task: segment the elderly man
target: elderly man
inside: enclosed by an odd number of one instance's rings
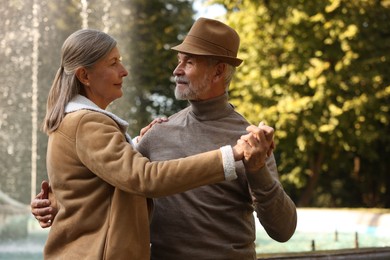
[[[253,213],[256,211],[258,219],[270,237],[281,242],[289,240],[295,231],[297,220],[296,206],[285,192],[278,178],[276,162],[271,149],[268,157],[260,158],[258,162],[259,170],[253,170],[240,163],[236,165],[238,178],[234,181],[205,186],[171,196],[155,199],[153,215],[151,221],[151,258],[157,260],[178,259],[256,259],[255,242],[256,233]],[[137,149],[152,161],[166,160],[180,158],[217,148],[224,144],[234,144],[241,135],[245,135],[249,123],[234,108],[228,101],[228,89],[236,68],[243,61],[237,57],[240,38],[234,29],[216,20],[200,18],[194,24],[182,43],[172,48],[178,52],[178,64],[173,73],[176,81],[175,95],[177,99],[189,100],[189,107],[171,116],[168,122],[156,124],[148,130],[137,145]],[[265,125],[260,126],[267,138],[273,138]],[[46,221],[50,216],[41,220]]]
[[[295,205],[284,191],[279,181],[274,157],[272,153],[266,160],[260,163],[264,164],[260,171],[254,172],[238,164],[238,180],[205,186],[179,194],[154,200],[155,207],[151,223],[151,259],[255,259],[256,255],[254,242],[256,233],[253,212],[254,208],[260,221],[271,238],[280,241],[286,241],[294,234],[297,218]],[[154,125],[141,140],[137,147],[140,152],[153,161],[179,158],[216,148],[223,144],[234,144],[238,137],[244,134],[249,123],[228,103],[228,88],[236,67],[242,62],[237,56],[239,45],[239,37],[235,30],[216,20],[200,18],[194,24],[183,42],[171,49],[178,51],[178,64],[173,73],[176,81],[175,95],[177,99],[189,100],[190,106],[170,117],[168,122]]]

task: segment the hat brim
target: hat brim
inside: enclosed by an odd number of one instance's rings
[[[232,65],[236,67],[240,65],[241,64],[243,60],[229,56],[221,55],[211,54],[203,49],[198,47],[198,46],[188,44],[184,42],[180,44],[171,48],[173,50],[184,53],[203,56],[213,57],[220,60]]]

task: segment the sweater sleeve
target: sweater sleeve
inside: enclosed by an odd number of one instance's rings
[[[156,162],[151,162],[136,151],[133,148],[125,139],[123,134],[112,119],[100,113],[87,113],[80,120],[76,133],[76,147],[77,153],[82,162],[96,175],[112,185],[128,192],[149,197],[156,197],[165,196],[195,188],[204,185],[218,182],[225,179],[224,168],[221,151],[216,150],[176,160]]]
[[[273,153],[267,160],[266,164],[258,173],[252,174],[247,173],[247,177],[258,219],[270,237],[275,240],[281,242],[285,242],[289,240],[295,232],[297,221],[297,214],[295,204],[285,192],[279,180],[275,159]]]

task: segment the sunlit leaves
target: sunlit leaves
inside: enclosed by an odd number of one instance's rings
[[[354,162],[351,158],[359,157],[364,163],[360,168],[360,174],[380,174],[384,176],[383,162],[378,158],[390,156],[389,120],[390,100],[389,94],[390,78],[390,1],[365,0],[361,1],[335,0],[319,1],[297,0],[287,1],[213,0],[227,7],[227,22],[238,31],[241,37],[241,45],[239,56],[245,60],[239,68],[230,90],[232,101],[243,114],[253,123],[264,120],[276,128],[277,155],[280,160],[279,169],[282,174],[282,180],[303,189],[306,169],[315,172],[310,165],[323,164],[319,168],[323,174],[348,179]],[[361,185],[356,179],[356,187],[363,190],[372,188]],[[320,185],[324,185],[330,178],[320,179]],[[339,164],[344,167],[328,167]],[[376,173],[372,172],[373,167],[377,169]]]
[[[330,13],[334,11],[334,10],[340,6],[340,0],[330,0],[329,2],[331,3],[325,7],[325,12]]]

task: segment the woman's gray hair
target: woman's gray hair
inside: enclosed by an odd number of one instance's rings
[[[92,29],[83,29],[75,32],[68,37],[63,44],[61,55],[61,64],[58,70],[50,90],[48,98],[46,115],[43,124],[43,131],[48,134],[56,130],[59,126],[65,114],[65,108],[68,102],[74,97],[83,91],[83,85],[76,76],[76,70],[82,67],[90,68],[97,62],[108,54],[112,49],[116,47],[117,43],[115,39],[106,33]]]

